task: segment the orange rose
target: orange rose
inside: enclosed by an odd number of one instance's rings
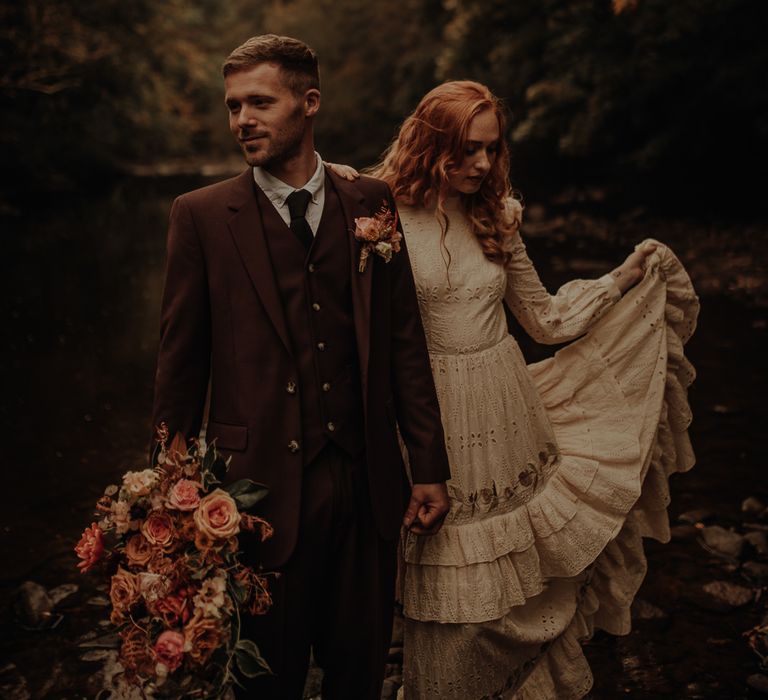
[[[128,561],[129,565],[140,567],[146,566],[152,557],[155,551],[147,539],[141,534],[137,533],[128,539],[125,548],[125,554]]]
[[[112,618],[113,623],[120,624],[115,620],[122,621],[133,605],[139,600],[140,594],[139,581],[135,575],[119,566],[117,573],[112,576],[110,590],[110,599],[113,607]]]
[[[154,653],[158,665],[162,664],[168,672],[173,672],[182,664],[185,640],[184,635],[178,632],[170,630],[166,630],[160,634],[154,645]],[[161,673],[158,675],[165,675]]]
[[[187,622],[191,614],[190,610],[191,606],[185,590],[158,600],[154,607],[154,613],[162,618],[167,626],[172,626]]]
[[[92,523],[90,527],[85,529],[75,549],[77,556],[82,560],[78,564],[78,568],[84,573],[90,570],[99,560],[104,552],[103,531],[97,523]]]
[[[221,489],[217,489],[203,498],[194,514],[195,523],[201,532],[215,539],[226,539],[235,535],[239,532],[240,514],[233,498],[227,493]]]
[[[203,665],[208,661],[213,653],[222,643],[223,630],[220,621],[215,618],[203,617],[201,613],[196,613],[184,629],[186,642],[185,647],[190,659],[196,664]]]
[[[148,541],[151,544],[161,548],[165,551],[169,550],[173,547],[175,536],[175,531],[172,520],[169,514],[153,512],[149,514],[147,518],[141,525],[141,531]]]

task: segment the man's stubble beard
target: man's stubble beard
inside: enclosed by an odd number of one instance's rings
[[[286,126],[277,132],[264,152],[250,155],[244,148],[245,159],[249,166],[263,168],[267,170],[273,167],[278,166],[294,158],[301,152],[306,126],[302,106],[298,105],[287,120]]]

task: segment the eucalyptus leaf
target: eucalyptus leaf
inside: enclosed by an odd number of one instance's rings
[[[262,484],[257,483],[249,479],[242,479],[226,486],[225,489],[235,500],[241,510],[248,510],[261,500],[267,495],[268,491],[267,487]]]
[[[114,649],[120,648],[121,644],[121,639],[118,633],[114,632],[109,633],[109,634],[90,640],[83,642],[78,645],[81,648],[91,648]]]
[[[237,665],[241,673],[247,677],[252,678],[271,673],[271,669],[261,654],[256,644],[250,640],[245,639],[239,641],[235,647],[235,657]]]

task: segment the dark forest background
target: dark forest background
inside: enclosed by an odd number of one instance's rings
[[[523,234],[534,264],[550,290],[575,277],[596,278],[618,264],[637,243],[650,235],[669,245],[683,261],[702,300],[700,323],[686,353],[699,373],[689,395],[694,417],[690,432],[698,462],[690,474],[672,479],[672,543],[648,546],[649,574],[641,591],[632,634],[618,639],[598,636],[586,649],[597,682],[589,700],[680,698],[753,698],[768,681],[768,484],[765,467],[765,397],[768,387],[768,223],[766,161],[768,150],[768,1],[754,0],[262,0],[0,0],[0,312],[3,353],[0,357],[0,421],[3,451],[0,523],[0,697],[16,699],[94,697],[105,687],[105,657],[79,648],[105,616],[103,586],[76,571],[73,548],[105,487],[127,470],[146,467],[168,214],[173,197],[245,168],[229,131],[219,67],[230,50],[255,33],[294,34],[316,48],[321,60],[323,105],[316,126],[317,147],[325,159],[360,166],[373,164],[422,95],[442,80],[468,78],[487,83],[508,105],[513,184],[526,200]],[[26,627],[13,608],[25,580],[65,595],[55,608],[58,627]],[[714,552],[699,537],[705,526],[738,532],[739,557]],[[737,593],[742,602],[714,601],[703,588],[713,583]],[[544,356],[519,328],[511,328],[529,362]],[[755,656],[743,634],[751,630],[762,655]]]
[[[513,151],[513,183],[525,193],[550,194],[567,185],[599,186],[622,202],[652,200],[678,208],[759,207],[768,141],[768,4],[761,0],[408,0],[376,4],[365,0],[275,0],[268,2],[201,0],[19,0],[0,7],[0,135],[3,175],[11,190],[82,188],[84,182],[103,182],[119,172],[146,172],[148,165],[183,168],[234,157],[235,151],[226,128],[219,66],[229,50],[253,34],[269,31],[299,36],[316,49],[321,57],[324,105],[317,125],[319,150],[328,159],[364,166],[375,161],[404,117],[426,91],[444,79],[472,78],[486,83],[505,100],[511,114],[509,136]]]

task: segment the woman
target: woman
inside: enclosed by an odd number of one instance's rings
[[[448,486],[452,505],[441,532],[428,538],[405,533],[400,591],[405,614],[404,689],[405,699],[502,697],[551,699],[582,698],[593,684],[580,644],[597,626],[617,635],[629,633],[629,607],[646,571],[641,537],[668,540],[668,475],[691,468],[694,459],[686,433],[690,417],[685,391],[695,373],[681,352],[695,325],[698,301],[686,274],[673,254],[660,244],[644,243],[619,268],[597,280],[569,282],[551,297],[543,287],[519,237],[522,205],[511,197],[504,117],[497,99],[480,83],[448,82],[427,93],[372,173],[388,182],[396,198],[408,245],[444,424],[452,477]],[[582,336],[549,359],[527,367],[515,340],[508,333],[502,299],[535,341],[558,344]]]

